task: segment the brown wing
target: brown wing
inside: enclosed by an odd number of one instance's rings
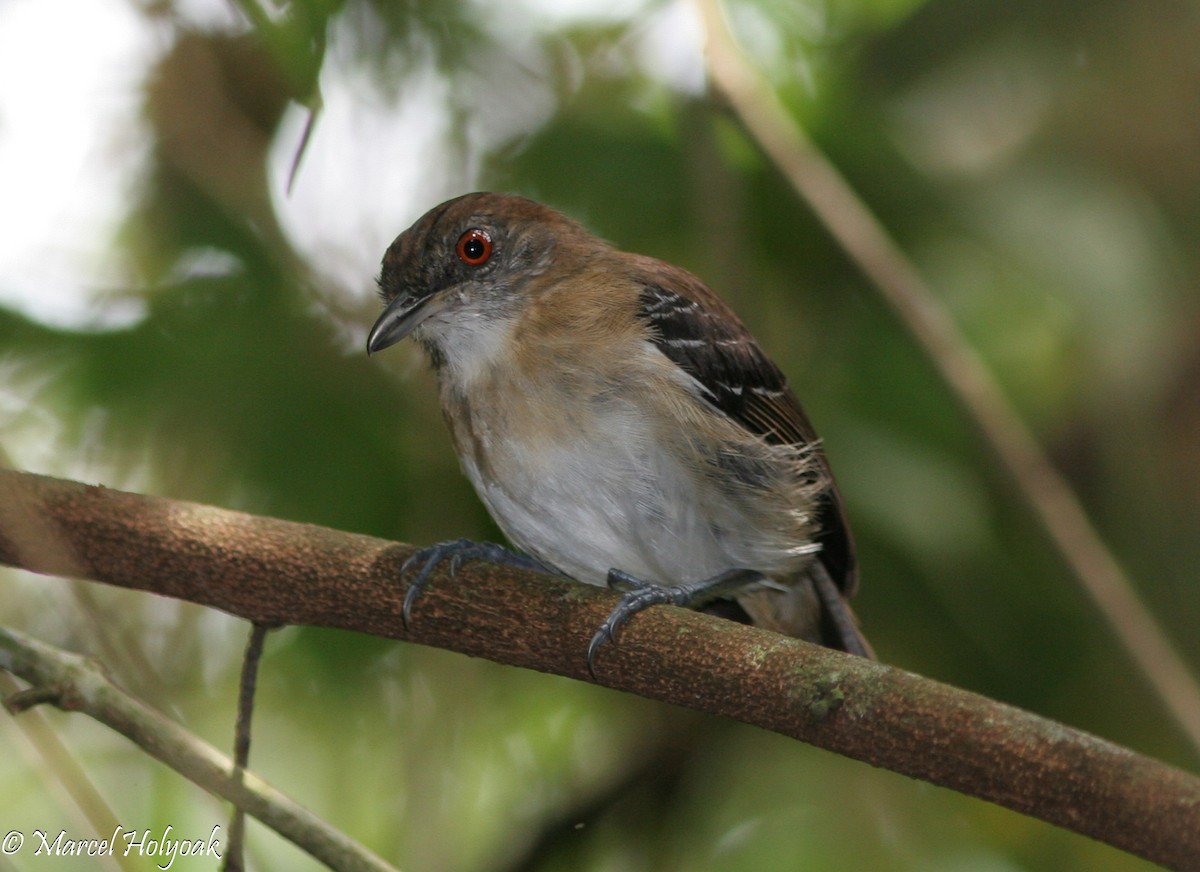
[[[736,315],[706,286],[687,271],[653,259],[638,257],[640,291],[640,316],[648,322],[656,348],[700,383],[710,403],[751,432],[774,444],[810,445],[817,441],[816,433],[778,367],[771,361]],[[857,586],[857,568],[853,542],[835,482],[826,493],[818,514],[820,529],[817,539],[823,545],[819,557],[838,587],[849,596]],[[822,452],[821,462],[828,467]]]

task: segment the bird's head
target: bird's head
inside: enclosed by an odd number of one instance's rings
[[[579,250],[579,243],[593,238],[583,228],[547,206],[516,196],[491,193],[470,193],[433,208],[395,239],[384,256],[379,284],[385,308],[368,335],[367,353],[378,352],[413,334],[438,365],[463,345],[482,340],[514,322],[540,289],[553,284],[555,274],[570,270],[571,252]]]

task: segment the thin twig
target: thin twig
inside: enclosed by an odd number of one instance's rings
[[[664,606],[648,610],[627,626],[619,643],[603,649],[596,670],[607,686],[756,725],[888,769],[991,801],[1099,840],[1176,870],[1200,870],[1200,779],[1092,736],[1007,705],[888,666],[699,613]],[[418,642],[504,663],[587,680],[587,641],[616,602],[617,594],[601,588],[484,563],[469,563],[452,576],[439,569],[418,603],[410,631],[403,626],[401,567],[414,548],[380,539],[188,503],[0,470],[0,504],[22,504],[65,540],[89,579],[180,598],[267,624],[334,627]],[[13,540],[14,534],[40,525],[4,526],[0,518],[0,562],[53,573],[62,561],[47,556],[45,565],[21,560],[47,553]],[[230,763],[219,770],[228,782]]]
[[[248,767],[251,738],[251,726],[259,666],[265,645],[266,636],[270,628],[260,623],[254,623],[245,649],[240,680],[234,743],[234,778],[240,783]],[[245,810],[235,804],[231,816],[228,854],[223,859],[223,869],[227,872],[238,872],[245,868],[244,853]]]
[[[1200,754],[1200,687],[1187,664],[1138,595],[1129,578],[1090,521],[1082,505],[935,295],[891,236],[833,164],[819,151],[738,49],[717,0],[696,0],[706,30],[708,67],[711,78],[752,137],[810,206],[824,225],[881,292],[926,351],[938,371],[961,402],[1039,522],[1167,708]]]

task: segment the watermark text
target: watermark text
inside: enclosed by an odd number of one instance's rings
[[[14,856],[20,854],[36,857],[145,857],[153,859],[160,870],[170,870],[178,858],[222,857],[221,827],[217,824],[206,837],[185,838],[176,833],[172,825],[167,825],[161,832],[145,829],[137,830],[118,825],[109,836],[80,838],[69,834],[65,829],[55,832],[36,829],[29,832],[10,830],[0,838],[0,856]]]

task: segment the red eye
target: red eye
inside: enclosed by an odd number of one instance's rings
[[[490,235],[481,229],[472,229],[465,232],[459,239],[456,246],[456,251],[460,259],[467,264],[473,266],[481,266],[489,260],[493,251],[493,245]]]

